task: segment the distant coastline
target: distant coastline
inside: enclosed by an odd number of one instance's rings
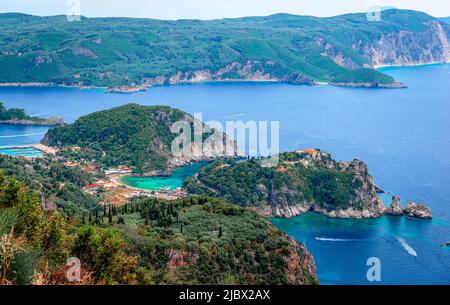
[[[402,65],[375,65],[374,67],[375,69],[392,68],[398,68],[417,67],[432,66],[439,65],[443,65],[450,64],[450,61],[446,62],[439,62],[421,63],[412,64]]]
[[[214,80],[198,81],[194,80],[190,81],[186,81],[164,84],[142,84],[134,86],[126,86],[128,85],[111,87],[89,85],[69,84],[61,84],[50,82],[14,82],[0,83],[0,87],[21,87],[52,88],[87,89],[98,89],[102,90],[106,93],[133,93],[146,91],[154,87],[166,85],[171,86],[182,84],[205,84],[228,83],[268,83],[293,84],[279,79],[270,79],[263,78],[259,79],[234,79]],[[319,86],[328,85],[341,87],[356,88],[388,88],[386,89],[406,88],[407,85],[398,82],[390,84],[372,83],[363,82],[361,83],[347,82],[337,83],[312,80],[314,81],[310,84],[297,84],[301,85]],[[374,65],[373,68],[377,70],[388,68],[402,68],[441,65],[450,64],[450,61],[446,62],[440,62],[420,63],[401,65]]]
[[[49,82],[7,82],[5,83],[0,83],[0,87],[27,87],[50,88],[54,87],[65,88],[88,89],[101,89],[105,90],[109,89],[107,87],[91,86],[75,85],[61,84]]]
[[[47,127],[60,126],[64,125],[64,122],[62,118],[55,117],[51,117],[53,118],[38,120],[33,120],[29,119],[19,120],[14,119],[10,120],[0,120],[0,125],[4,125],[25,126],[42,126]]]

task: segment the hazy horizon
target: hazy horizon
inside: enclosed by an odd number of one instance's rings
[[[230,0],[226,3],[218,0],[169,0],[162,3],[156,0],[130,0],[125,2],[117,0],[98,0],[94,1],[80,0],[77,5],[77,0],[41,0],[37,1],[23,0],[3,0],[0,4],[0,13],[21,13],[39,16],[74,15],[74,11],[79,11],[81,16],[92,17],[118,17],[145,18],[169,20],[188,19],[196,19],[205,20],[254,16],[266,16],[281,13],[320,17],[330,17],[344,14],[359,13],[364,13],[376,7],[391,7],[400,9],[421,11],[436,17],[450,17],[450,5],[440,0],[432,0],[425,2],[421,0],[343,0],[338,3],[333,0],[317,0],[313,3],[305,0]]]

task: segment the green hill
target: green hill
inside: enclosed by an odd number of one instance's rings
[[[356,160],[349,162],[333,160],[329,154],[315,150],[306,150],[299,152],[291,152],[281,153],[279,164],[275,167],[263,167],[259,160],[252,159],[241,162],[216,162],[205,168],[185,182],[185,187],[190,193],[221,197],[228,201],[239,205],[256,209],[270,216],[285,217],[292,217],[310,211],[314,211],[331,217],[348,218],[363,218],[380,216],[384,211],[383,204],[377,195],[377,188],[368,172],[367,167],[362,161]]]
[[[79,22],[68,22],[64,16],[44,17],[8,13],[0,15],[0,83],[25,82],[43,82],[69,85],[118,87],[116,91],[129,90],[124,86],[143,88],[153,85],[205,81],[253,80],[270,80],[310,84],[314,81],[345,83],[391,84],[395,81],[389,76],[371,69],[374,65],[389,64],[405,64],[447,61],[449,56],[444,43],[438,37],[450,37],[450,26],[422,12],[398,10],[388,10],[382,12],[382,20],[378,22],[367,21],[366,14],[351,14],[328,18],[321,18],[280,14],[264,17],[252,17],[206,21],[194,20],[167,21],[161,20],[122,18],[84,18]]]
[[[209,159],[202,154],[174,160],[171,150],[172,141],[179,135],[170,131],[173,123],[180,121],[188,122],[193,129],[194,118],[185,112],[165,106],[143,106],[135,104],[128,104],[119,107],[97,112],[81,117],[72,124],[50,129],[43,139],[43,144],[63,148],[60,153],[71,154],[69,157],[77,159],[82,158],[102,163],[106,167],[125,165],[132,167],[136,173],[144,174],[155,170],[164,171],[178,165],[195,160]],[[80,147],[80,152],[69,148],[74,146]],[[214,132],[202,134],[206,137]],[[216,157],[221,156],[219,151]],[[231,140],[226,137],[227,142]]]

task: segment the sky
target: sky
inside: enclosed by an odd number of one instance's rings
[[[366,12],[374,7],[383,7],[390,6],[399,8],[423,11],[436,17],[450,16],[450,0],[445,0],[0,0],[0,12],[19,12],[42,16],[75,14],[71,13],[79,7],[81,15],[89,17],[138,17],[162,19],[214,19],[230,17],[255,16],[262,16],[277,13],[287,13],[325,17],[354,12]]]

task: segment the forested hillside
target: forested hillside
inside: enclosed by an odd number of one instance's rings
[[[119,87],[113,90],[126,91],[129,87],[144,88],[153,85],[206,81],[269,80],[305,84],[321,81],[344,84],[362,84],[383,85],[395,83],[391,77],[372,69],[373,65],[394,64],[411,64],[433,62],[445,62],[450,60],[449,40],[450,32],[449,25],[421,12],[398,10],[382,11],[382,20],[378,22],[369,22],[365,14],[351,14],[328,18],[319,18],[281,14],[265,17],[253,17],[207,21],[191,20],[168,21],[145,19],[117,18],[82,18],[80,22],[68,22],[64,16],[41,17],[19,14],[0,14],[0,83],[31,82],[40,82],[81,86],[96,86]]]
[[[213,163],[186,181],[185,186],[190,193],[220,197],[230,202],[246,207],[256,209],[271,216],[286,217],[292,217],[310,211],[314,211],[331,217],[352,218],[375,217],[380,216],[384,211],[383,203],[377,196],[377,188],[365,165],[362,161],[356,160],[349,162],[333,160],[329,154],[315,150],[303,150],[305,151],[280,153],[280,163],[274,167],[263,167],[260,160],[252,159],[240,162],[233,161]]]
[[[193,160],[210,159],[202,152],[192,150],[192,157],[179,158],[175,160],[171,150],[172,141],[180,134],[170,132],[174,123],[180,121],[188,123],[194,131],[194,118],[185,112],[165,106],[143,106],[135,104],[129,104],[118,107],[93,113],[80,118],[72,124],[50,129],[43,140],[43,144],[64,148],[76,146],[82,150],[73,157],[78,158],[82,155],[90,160],[100,162],[107,167],[125,165],[132,167],[136,173],[144,174],[156,170],[163,171]],[[213,150],[209,152],[216,158],[223,156],[226,152]],[[225,141],[234,147],[235,145],[226,135],[219,133]],[[205,137],[211,135],[213,131],[204,132]]]
[[[189,198],[168,202],[151,199],[136,200],[122,207],[105,206],[103,211],[97,208],[86,215],[65,216],[64,212],[56,210],[48,211],[43,209],[38,195],[17,179],[6,176],[0,171],[0,280],[0,284],[37,284],[41,285],[82,284],[283,284],[317,284],[314,261],[306,248],[276,229],[265,219],[257,214],[220,201],[206,198]],[[79,258],[81,266],[79,282],[73,282],[66,276],[68,268],[66,264],[69,257]]]

